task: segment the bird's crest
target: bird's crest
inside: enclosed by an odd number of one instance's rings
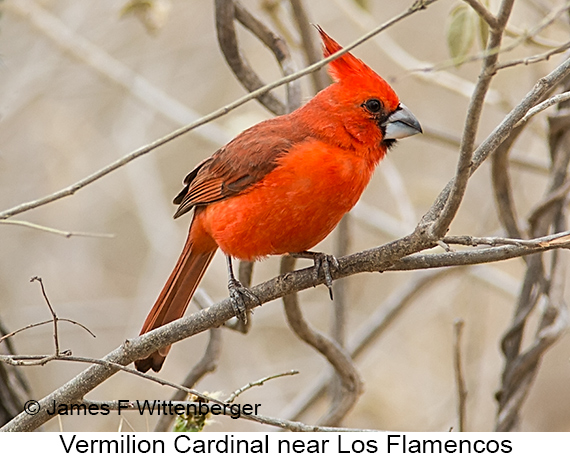
[[[375,72],[362,61],[351,54],[348,52],[329,63],[329,73],[335,82],[351,77],[358,76],[370,76],[379,77]],[[327,34],[324,31],[318,24],[316,27],[321,37],[323,44],[323,53],[325,58],[342,49],[340,45]]]

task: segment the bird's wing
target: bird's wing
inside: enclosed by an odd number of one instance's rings
[[[176,218],[191,210],[194,206],[205,205],[229,198],[243,192],[262,179],[277,166],[277,158],[288,152],[294,144],[305,139],[305,135],[291,127],[289,123],[280,118],[275,118],[256,125],[240,134],[236,138],[199,164],[185,177],[183,190],[174,198],[174,203],[180,205],[174,216]]]

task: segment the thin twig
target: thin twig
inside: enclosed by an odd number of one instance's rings
[[[28,329],[33,328],[51,323],[53,323],[53,319],[27,325],[23,327],[11,332],[0,337],[0,342]],[[70,319],[64,318],[58,318],[58,322],[68,322],[77,325],[81,327],[88,332],[95,339],[96,335],[84,325],[79,322]]]
[[[71,355],[68,351],[57,354],[47,355],[16,355],[12,356],[0,355],[0,361],[15,366],[23,366],[27,367],[34,366],[43,366],[50,362],[55,361],[78,362],[101,366],[114,371],[112,372],[122,371],[154,382],[164,386],[168,386],[183,391],[187,394],[193,395],[203,400],[223,405],[223,402],[213,397],[201,393],[197,391],[148,373],[142,373],[137,370],[109,360],[75,356]]]
[[[555,95],[540,103],[528,111],[525,115],[517,124],[515,128],[520,125],[526,123],[530,118],[539,113],[554,105],[565,101],[570,99],[570,91]]]
[[[0,224],[12,225],[16,225],[34,229],[47,232],[53,234],[59,235],[64,237],[69,238],[73,236],[86,237],[111,238],[114,238],[114,234],[99,233],[83,232],[65,231],[33,223],[26,221],[10,219],[9,220],[3,219],[5,220],[0,220]]]
[[[443,238],[443,242],[450,244],[457,244],[469,246],[487,245],[492,246],[509,245],[531,247],[539,247],[545,243],[551,242],[554,240],[558,240],[570,234],[568,231],[531,240],[506,238],[502,237],[478,237],[467,235],[462,235],[448,236]]]
[[[534,247],[510,245],[472,250],[449,252],[438,254],[413,254],[393,262],[392,266],[386,268],[381,271],[405,271],[438,268],[454,266],[464,266],[495,262],[524,256],[552,249],[563,248],[570,249],[570,233],[566,232],[564,236],[551,241],[547,241]]]
[[[374,432],[379,430],[321,426],[313,425],[308,425],[300,422],[288,420],[261,415],[256,415],[242,414],[239,418],[257,422],[264,425],[268,425],[295,432]],[[119,404],[119,401],[96,401],[83,399],[82,403],[88,406],[93,405],[99,408],[107,408],[110,410],[133,410],[137,409],[136,401],[130,401]],[[200,403],[181,401],[171,402],[173,407],[179,405],[185,407],[198,407]],[[230,416],[234,414],[229,408],[220,410],[220,414]]]
[[[282,377],[296,375],[300,372],[296,370],[291,370],[286,372],[277,374],[275,375],[267,376],[256,381],[248,383],[248,384],[234,391],[224,402],[229,404],[233,402],[237,397],[246,391],[254,387],[263,386],[265,382]]]
[[[492,47],[488,46],[487,49],[474,55],[463,57],[459,61],[460,64],[472,63],[480,60],[484,61],[487,57],[496,56],[512,51],[522,44],[528,41],[554,22],[560,16],[566,12],[570,7],[570,2],[567,2],[559,8],[550,12],[541,22],[529,31],[507,45],[503,47],[499,45]],[[457,66],[459,60],[453,59],[430,67],[418,68],[411,71],[420,72],[439,72],[445,69]],[[553,55],[563,52],[567,47],[567,42],[552,49],[552,52],[529,57],[528,63],[535,63],[547,59]],[[497,62],[493,67],[493,71],[496,72],[507,67],[512,66],[510,62],[504,66]],[[514,64],[525,63],[523,58],[521,62],[515,60]],[[492,30],[491,35],[499,29]],[[506,29],[504,29],[504,34],[506,34]]]
[[[459,432],[466,432],[466,405],[467,393],[464,374],[463,373],[461,351],[461,343],[462,333],[464,326],[464,321],[460,319],[454,322],[454,362],[455,378],[458,401],[458,426]]]
[[[501,63],[497,65],[497,70],[501,70],[507,68],[519,65],[528,65],[540,62],[549,60],[553,56],[562,53],[570,48],[570,41],[569,41],[555,48],[539,54],[534,55],[519,59],[515,59],[507,62]]]
[[[436,2],[438,0],[424,0],[415,3],[412,7],[365,34],[355,41],[337,52],[318,62],[288,76],[279,79],[246,95],[183,127],[176,130],[165,136],[137,149],[90,175],[63,189],[38,199],[24,203],[0,212],[0,219],[5,219],[15,215],[72,195],[79,190],[136,159],[181,136],[226,114],[249,101],[254,99],[274,89],[311,73],[323,67],[330,62],[355,48],[379,33],[404,19]]]
[[[59,355],[60,353],[58,331],[58,318],[50,302],[45,290],[42,278],[38,277],[39,276],[35,276],[31,278],[30,283],[35,281],[39,282],[41,288],[42,294],[52,316],[52,320],[54,329],[53,334],[54,339],[55,355]]]

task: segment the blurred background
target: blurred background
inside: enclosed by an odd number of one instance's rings
[[[145,24],[137,14],[124,14],[125,1],[3,0],[0,25],[0,211],[48,195],[79,180],[136,149],[246,94],[228,67],[217,45],[213,0],[156,0]],[[40,275],[58,316],[79,321],[96,334],[96,339],[76,325],[60,323],[60,346],[76,355],[100,358],[137,333],[181,250],[190,221],[188,215],[174,222],[172,201],[188,171],[242,130],[272,115],[254,100],[203,127],[181,137],[63,199],[13,217],[56,229],[108,236],[63,236],[23,226],[0,224],[0,321],[8,332],[51,317],[38,285],[29,279]],[[453,322],[465,320],[462,350],[467,391],[467,430],[492,431],[503,362],[499,343],[511,320],[525,267],[521,258],[471,269],[446,270],[428,283],[356,362],[365,384],[365,393],[343,424],[347,427],[418,431],[446,431],[458,424],[453,362]],[[458,67],[451,66],[445,30],[456,1],[441,0],[357,48],[354,52],[388,81],[424,126],[426,134],[405,140],[389,153],[348,221],[349,253],[380,245],[410,232],[454,173],[458,147],[470,94],[481,65],[479,60]],[[199,382],[197,390],[227,394],[262,377],[296,369],[299,375],[273,380],[242,395],[240,402],[261,404],[260,414],[278,417],[329,367],[324,359],[289,330],[279,301],[254,310],[252,329],[245,335],[225,329],[218,369]],[[546,354],[521,415],[520,430],[557,431],[570,430],[569,338],[565,336]],[[316,0],[304,3],[311,22],[319,24],[341,44],[346,44],[406,9],[413,2]],[[546,191],[549,162],[545,113],[534,119],[512,151],[511,175],[518,213],[526,215]],[[355,339],[372,314],[417,276],[413,272],[356,275],[342,281],[347,303],[347,342]],[[488,94],[478,137],[482,141],[538,79],[563,60],[565,54],[531,65],[502,70]],[[486,236],[503,235],[495,207],[488,164],[472,177],[463,205],[449,233]],[[44,431],[152,431],[156,419],[132,412],[124,416],[66,417],[46,423]],[[245,7],[289,42],[297,69],[307,65],[287,0],[242,0]],[[88,395],[90,400],[169,399],[173,390],[120,372]],[[86,367],[77,363],[55,362],[22,370],[36,400],[53,391]],[[202,355],[209,338],[204,334],[174,345],[160,376],[178,383]],[[510,21],[511,43],[564,3],[556,0],[519,0]],[[281,76],[272,54],[242,27],[236,27],[244,55],[266,83]],[[544,52],[543,44],[568,41],[568,15],[561,15],[540,32],[541,43],[523,40],[501,59],[508,60]],[[324,285],[299,294],[308,321],[324,332],[330,332],[333,308]],[[54,351],[51,325],[22,332],[12,339],[17,354],[48,354]],[[215,302],[227,297],[225,260],[218,252],[200,286]],[[270,428],[249,421],[215,418],[206,431],[256,431]],[[280,259],[270,258],[255,265],[253,284],[278,275]],[[321,401],[300,418],[305,423],[315,423],[327,406]],[[316,250],[333,253],[338,234],[333,233]],[[314,93],[310,77],[301,79],[304,101]],[[480,48],[476,42],[468,52],[476,55]],[[274,93],[282,99],[286,91],[279,87]],[[525,343],[532,341],[533,331],[525,335]]]

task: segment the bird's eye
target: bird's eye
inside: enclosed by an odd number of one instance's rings
[[[377,113],[381,111],[383,106],[381,101],[377,99],[373,98],[368,100],[364,103],[364,105],[369,112],[373,113]]]

